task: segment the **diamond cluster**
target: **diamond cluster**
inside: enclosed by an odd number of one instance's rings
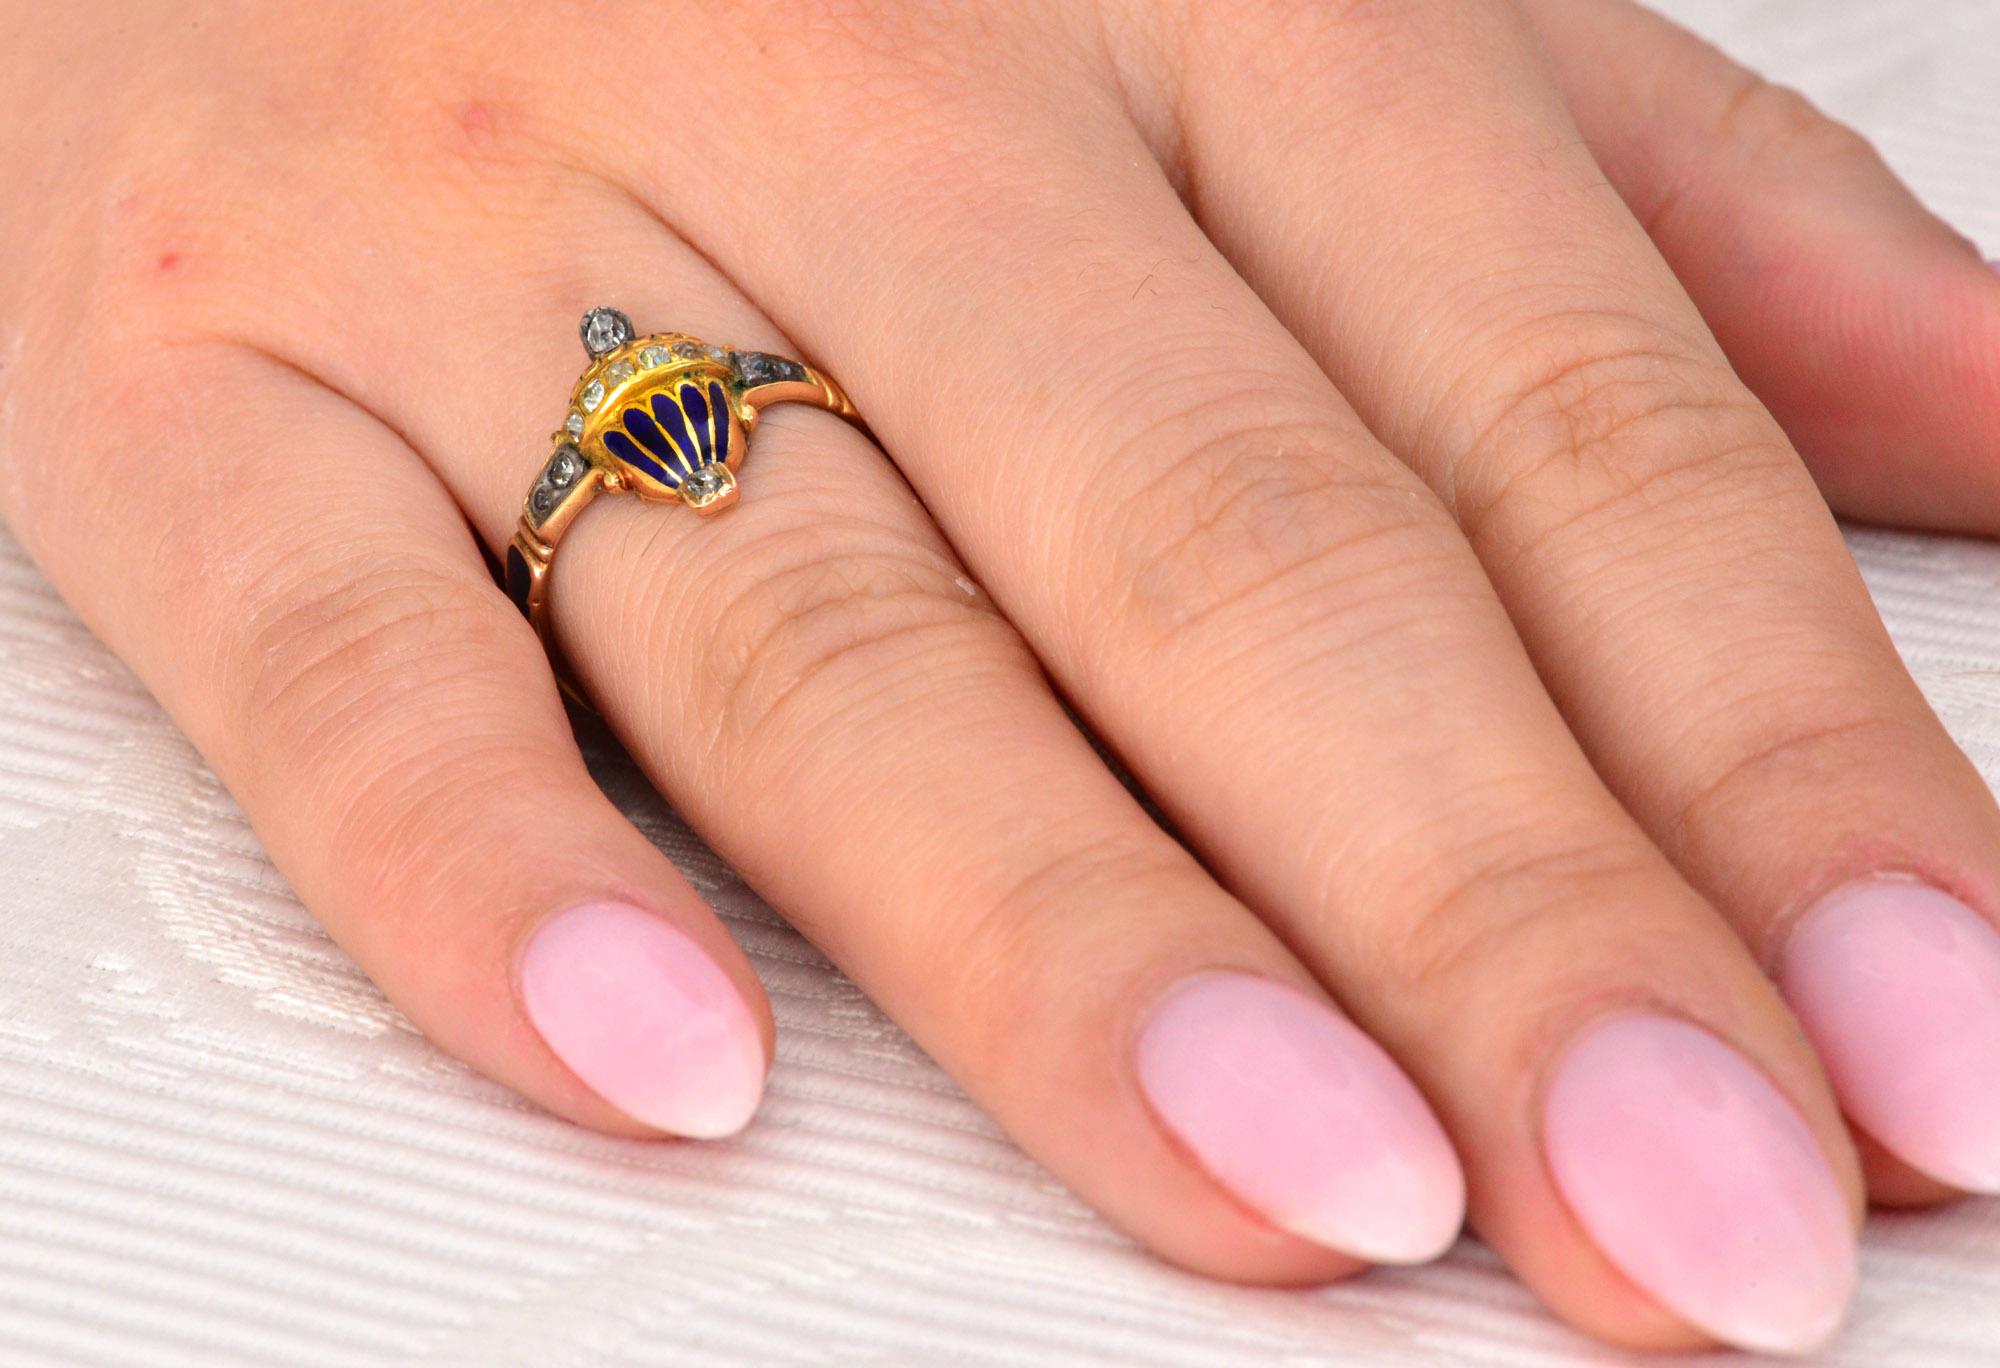
[[[604,367],[601,375],[593,376],[577,396],[577,406],[566,415],[563,426],[571,440],[583,437],[589,415],[598,412],[613,389],[636,377],[643,370],[656,370],[675,363],[705,359],[735,366],[739,356],[727,350],[687,338],[665,343],[648,343],[633,356],[617,359]],[[636,334],[628,317],[616,309],[597,308],[584,315],[580,328],[583,344],[594,361],[601,361],[634,341]]]
[[[633,378],[641,369],[654,370],[674,363],[706,359],[730,365],[742,387],[747,389],[775,383],[804,383],[809,379],[805,366],[790,358],[758,351],[735,351],[684,337],[671,342],[648,343],[635,358],[623,358],[608,365],[600,377],[593,377],[578,396],[579,407],[568,414],[563,427],[573,439],[582,436],[588,416],[603,405],[609,390]],[[632,342],[636,335],[630,319],[618,310],[602,307],[589,310],[579,325],[584,345],[594,361],[600,360]]]
[[[745,389],[778,382],[804,382],[808,379],[805,367],[797,361],[767,353],[750,351],[729,353],[729,358]]]
[[[556,448],[529,493],[528,506],[538,526],[542,523],[585,473],[586,463],[577,448],[566,443]]]
[[[562,426],[569,439],[559,446],[529,495],[529,508],[537,526],[548,517],[589,468],[575,443],[583,437],[592,415],[604,409],[613,392],[642,373],[704,360],[729,366],[742,390],[783,383],[809,383],[809,372],[799,361],[766,352],[729,350],[683,336],[639,340],[630,319],[617,309],[597,308],[584,315],[579,331],[596,373],[589,374]],[[677,490],[690,505],[705,509],[724,504],[734,491],[734,478],[725,467],[702,466],[684,477]]]

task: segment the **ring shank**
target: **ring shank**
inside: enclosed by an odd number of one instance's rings
[[[774,404],[792,402],[805,403],[832,413],[866,431],[866,426],[855,407],[838,384],[820,371],[802,363],[797,363],[805,378],[801,380],[782,380],[745,388],[742,399],[755,411]]]

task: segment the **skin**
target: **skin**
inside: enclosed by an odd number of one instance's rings
[[[1536,1097],[1563,1041],[1610,1009],[1664,1005],[1735,1046],[1796,1105],[1854,1208],[1949,1196],[1848,1125],[1767,973],[1798,908],[1851,878],[1896,869],[2000,906],[2000,815],[1897,661],[1828,513],[1970,532],[2000,528],[2000,281],[1848,132],[1669,25],[1618,0],[729,5],[625,6],[196,5],[163,1],[0,18],[0,325],[0,512],[81,615],[141,674],[241,800],[277,864],[334,937],[438,1045],[580,1125],[648,1135],[565,1067],[523,1016],[512,967],[541,919],[586,897],[625,897],[678,925],[724,968],[771,1036],[752,970],[693,891],[589,780],[539,644],[493,585],[480,553],[503,547],[579,362],[574,317],[603,302],[655,327],[809,356],[847,385],[881,446],[821,413],[775,408],[758,430],[740,507],[712,522],[616,500],[593,509],[563,543],[552,612],[573,671],[640,762],[690,821],[1058,1176],[1163,1257],[1226,1279],[1308,1284],[1358,1264],[1260,1221],[1160,1131],[1131,1077],[1135,1025],[1167,985],[1204,969],[1248,969],[1340,1005],[1422,1088],[1464,1164],[1472,1224],[1556,1311],[1596,1335],[1647,1347],[1704,1340],[1613,1268],[1562,1203],[1537,1149]],[[1186,842],[1155,826],[1077,732],[1059,694],[1116,753]]]

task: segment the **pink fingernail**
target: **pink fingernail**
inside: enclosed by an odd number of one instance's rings
[[[715,1139],[738,1131],[750,1120],[761,1098],[766,1058],[756,1022],[730,978],[693,940],[663,919],[621,902],[598,902],[571,908],[546,920],[525,947],[519,969],[520,992],[529,1020],[553,1052],[599,1096],[636,1120],[676,1135]]]
[[[1794,929],[1779,966],[1779,985],[1819,1053],[1844,1109],[1852,1119],[1905,1162],[1944,1182],[1973,1191],[2000,1192],[2000,934],[1973,910],[1941,891],[1914,883],[1870,882],[1835,891],[1804,915]]]
[[[1662,1305],[1719,1340],[1762,1352],[1800,1352],[1827,1340],[1839,1325],[1855,1279],[1855,1241],[1843,1193],[1812,1133],[1791,1103],[1746,1059],[1707,1031],[1679,1019],[1649,1014],[1612,1017],[1588,1029],[1564,1054],[1549,1082],[1544,1105],[1544,1151],[1555,1183],[1577,1219],[1606,1256]]]
[[[1276,1226],[1304,1238],[1373,1262],[1408,1263],[1432,1259],[1451,1245],[1463,1220],[1464,1182],[1451,1146],[1422,1096],[1380,1048],[1344,1017],[1300,991],[1254,975],[1213,971],[1184,980],[1156,1006],[1137,1043],[1139,1083],[1157,1116],[1217,1181]]]

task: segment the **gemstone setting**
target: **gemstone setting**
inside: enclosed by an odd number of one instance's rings
[[[796,361],[766,352],[732,352],[730,359],[744,387],[748,388],[775,383],[798,383],[807,381],[806,367]]]
[[[689,497],[698,500],[713,496],[725,487],[726,481],[718,472],[721,468],[713,466],[704,466],[686,478],[683,483],[683,489]]]
[[[703,465],[685,477],[680,485],[680,495],[690,506],[701,509],[715,504],[734,492],[736,482],[727,467],[718,465]]]
[[[635,332],[630,319],[620,311],[606,307],[598,307],[585,314],[580,325],[580,333],[586,350],[593,359],[601,358],[631,340]]]
[[[731,506],[739,491],[731,460],[753,414],[742,398],[745,391],[797,386],[791,393],[763,394],[764,400],[825,398],[800,391],[825,389],[805,364],[779,354],[719,346],[682,332],[637,334],[626,314],[601,307],[584,315],[580,335],[594,363],[585,371],[556,439],[561,443],[529,492],[527,519],[536,527],[555,517],[575,490],[593,480],[591,460],[603,463],[602,487],[650,498],[676,498],[706,515]],[[586,458],[578,447],[587,439],[593,455]]]
[[[575,446],[566,443],[557,447],[530,490],[528,498],[528,508],[537,526],[546,520],[563,498],[585,473],[587,466],[580,452]]]

